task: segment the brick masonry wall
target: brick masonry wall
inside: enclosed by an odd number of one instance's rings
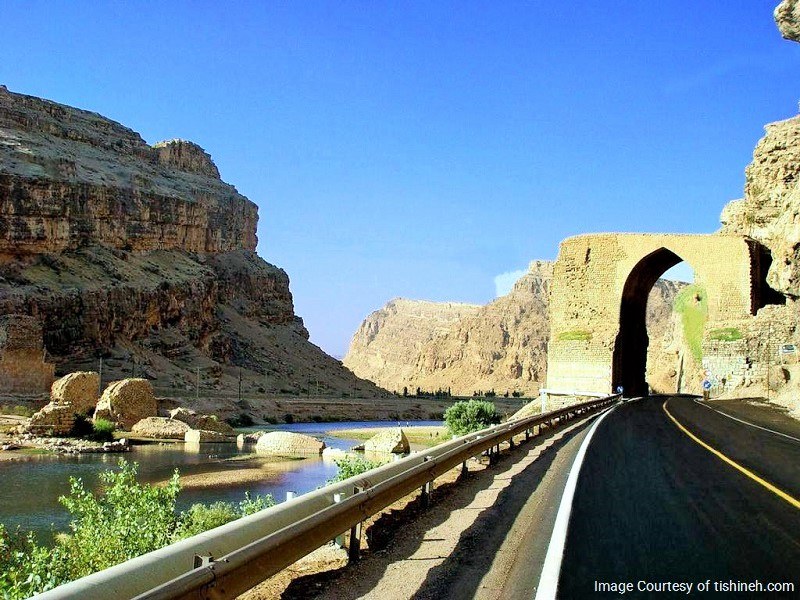
[[[606,392],[611,390],[612,364],[615,344],[620,324],[620,309],[624,286],[642,260],[661,249],[669,250],[690,264],[694,270],[696,282],[704,286],[708,295],[709,314],[706,331],[731,322],[744,322],[749,319],[752,305],[752,268],[749,246],[744,237],[727,235],[593,234],[569,238],[562,242],[558,259],[554,267],[554,278],[551,290],[551,331],[548,352],[548,369],[547,388],[554,389]],[[741,373],[741,365],[728,360],[726,371]],[[709,357],[713,360],[715,346],[708,346]],[[563,339],[582,336],[583,340]]]

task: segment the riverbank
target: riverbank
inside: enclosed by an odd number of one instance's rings
[[[234,397],[218,396],[205,398],[201,395],[197,400],[192,396],[159,398],[159,408],[168,409],[183,406],[202,413],[215,414],[222,419],[252,419],[254,424],[313,423],[351,421],[373,421],[400,422],[420,420],[442,420],[445,410],[455,403],[468,398],[451,398],[405,397],[399,396],[351,398],[312,396],[248,396],[241,399]],[[498,414],[505,417],[511,416],[526,403],[522,398],[489,398],[495,404]]]
[[[400,426],[409,442],[412,446],[431,447],[439,444],[449,439],[449,435],[445,426],[403,426],[401,422]],[[342,438],[354,439],[366,441],[385,429],[398,426],[397,423],[388,422],[385,427],[377,427],[354,429],[345,429],[333,430],[326,432],[330,436]]]

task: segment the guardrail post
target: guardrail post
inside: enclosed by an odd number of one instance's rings
[[[344,532],[334,538],[333,542],[338,548],[342,548],[344,545]],[[333,496],[334,503],[339,503],[343,500],[344,494],[340,493],[335,493]]]
[[[432,488],[432,481],[428,481],[423,485],[421,489],[420,502],[422,509],[426,509],[429,505],[430,501],[430,496]],[[424,456],[424,463],[432,460],[433,456]]]
[[[468,473],[468,468],[467,463],[465,460],[462,464],[461,473],[460,475],[463,477],[467,475]]]
[[[357,561],[360,557],[360,551],[362,528],[362,522],[360,521],[351,528],[348,551],[348,561]],[[354,486],[354,494],[357,494],[363,491],[363,488],[359,486]]]
[[[422,510],[427,509],[430,503],[430,498],[432,486],[432,482],[427,482],[421,487],[420,503]]]

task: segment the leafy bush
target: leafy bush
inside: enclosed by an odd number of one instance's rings
[[[359,475],[373,469],[381,466],[381,462],[372,461],[357,455],[347,455],[339,459],[334,459],[339,470],[336,476],[328,481],[328,483],[333,483],[347,479],[354,476]]]
[[[59,538],[58,542],[71,557],[70,565],[72,578],[81,577],[169,544],[176,523],[175,504],[180,487],[177,470],[165,487],[158,487],[138,483],[136,479],[138,465],[120,460],[120,471],[106,471],[100,474],[100,479],[104,486],[104,492],[100,497],[96,497],[84,487],[82,479],[70,478],[71,487],[69,495],[58,498],[73,517],[70,524],[71,534]]]
[[[5,600],[20,600],[166,545],[172,542],[271,506],[275,503],[270,495],[251,497],[247,494],[239,504],[219,502],[207,507],[198,503],[176,517],[175,506],[180,487],[177,470],[166,486],[158,487],[136,482],[138,465],[121,460],[119,471],[106,471],[100,475],[105,490],[97,496],[86,490],[80,479],[72,478],[70,494],[59,499],[72,516],[69,533],[58,534],[52,547],[40,546],[32,533],[9,532],[0,523],[0,596]]]
[[[452,435],[462,435],[483,429],[499,422],[500,418],[493,403],[486,401],[471,399],[471,400],[458,402],[449,407],[445,412],[444,417],[447,428]]]
[[[207,505],[199,503],[193,505],[182,514],[173,537],[174,540],[180,540],[214,528],[234,520],[239,517],[234,504],[222,501]]]
[[[258,495],[251,497],[249,492],[245,492],[245,499],[239,503],[239,512],[241,517],[247,516],[255,513],[275,505],[275,500],[271,494],[262,495]]]
[[[108,420],[100,418],[93,421],[93,428],[92,439],[103,442],[108,441],[113,441],[114,438],[113,433],[115,429],[115,424]]]
[[[9,532],[0,523],[0,593],[5,600],[20,600],[51,589],[71,579],[68,572],[69,558],[59,546],[51,549],[37,545],[34,534],[23,534],[18,530],[14,533]]]
[[[245,500],[237,504],[221,501],[208,505],[198,503],[191,506],[189,510],[181,513],[173,538],[174,541],[190,537],[197,534],[225,524],[241,517],[249,515],[274,505],[274,498],[270,495],[250,497],[249,493],[245,493]]]

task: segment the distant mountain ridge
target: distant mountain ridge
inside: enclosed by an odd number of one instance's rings
[[[358,376],[373,381],[383,388],[400,392],[406,387],[412,392],[418,387],[424,390],[450,389],[454,395],[472,395],[475,391],[518,392],[528,395],[536,394],[545,381],[547,344],[550,330],[548,297],[553,271],[552,262],[534,260],[509,293],[483,306],[394,299],[367,317],[353,337],[343,364]],[[666,352],[663,340],[672,333],[672,302],[683,284],[659,279],[651,294],[648,309],[648,322],[653,340],[650,351],[654,353],[653,366],[659,363],[658,356]]]

